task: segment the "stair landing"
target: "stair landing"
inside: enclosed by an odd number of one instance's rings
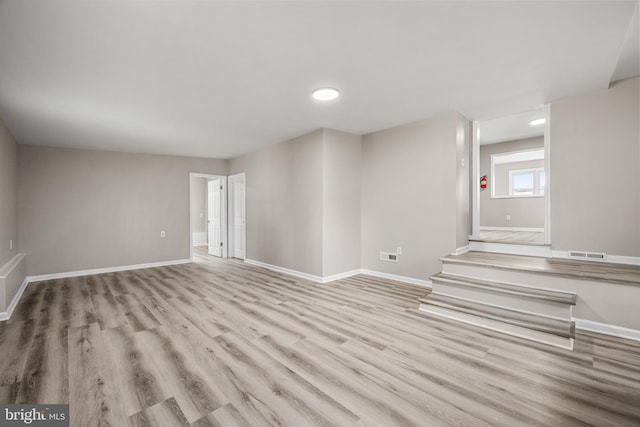
[[[640,266],[593,261],[587,261],[559,258],[552,258],[471,251],[460,255],[450,255],[441,259],[444,262],[459,263],[489,267],[558,275],[571,276],[579,278],[640,285]]]

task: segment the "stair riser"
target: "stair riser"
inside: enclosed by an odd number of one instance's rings
[[[454,274],[476,278],[482,280],[513,283],[542,288],[572,292],[576,293],[578,298],[572,312],[572,317],[601,323],[605,323],[631,329],[640,329],[640,316],[629,317],[627,313],[634,313],[638,311],[638,301],[640,301],[640,287],[636,284],[629,284],[610,282],[601,282],[597,280],[505,269],[485,267],[474,265],[447,262],[443,262],[443,273]]]
[[[448,309],[427,304],[421,304],[419,308],[421,311],[463,322],[488,329],[531,340],[564,348],[573,349],[573,339],[567,338],[530,329],[504,323]]]
[[[567,319],[571,319],[571,305],[545,300],[526,297],[502,292],[497,292],[480,288],[462,286],[434,281],[433,286],[433,290],[438,293],[467,299],[473,301],[522,311]]]
[[[546,274],[516,270],[487,267],[478,265],[474,265],[445,262],[444,261],[442,271],[447,274],[452,274],[475,278],[483,280],[518,284],[540,288],[556,290],[573,290],[582,279],[572,277]]]

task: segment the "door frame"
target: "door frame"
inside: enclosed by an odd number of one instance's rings
[[[245,257],[242,259],[246,259],[246,253],[247,249],[246,244],[247,231],[246,224],[247,213],[246,194],[246,173],[244,172],[228,176],[228,190],[229,188],[228,197],[229,202],[228,205],[228,219],[229,217],[228,227],[229,233],[228,238],[229,242],[228,249],[229,257],[235,257],[235,215],[234,211],[235,195],[234,186],[238,177],[242,176],[245,185],[244,216],[245,220],[244,229],[244,243]]]
[[[191,261],[194,261],[193,244],[193,232],[194,226],[192,218],[193,210],[193,201],[191,198],[191,186],[192,178],[196,178],[217,179],[221,180],[223,188],[221,191],[221,237],[223,245],[222,248],[222,258],[227,258],[228,256],[227,216],[227,177],[222,175],[190,172],[189,175],[189,232],[189,248]]]
[[[472,121],[472,166],[471,181],[472,201],[471,205],[472,225],[470,240],[479,240],[480,236],[480,193],[479,189],[480,171],[480,147],[479,140],[480,136],[479,121]],[[545,104],[543,109],[545,118],[544,129],[544,163],[545,167],[544,226],[544,238],[546,246],[551,244],[551,217],[550,213],[551,199],[551,175],[550,162],[551,152],[550,148],[551,138],[551,123],[550,104]]]

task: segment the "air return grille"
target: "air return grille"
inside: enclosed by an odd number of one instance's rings
[[[384,252],[380,252],[380,259],[381,261],[385,261],[398,262],[398,256],[396,253]]]
[[[595,261],[606,261],[606,254],[604,253],[591,252],[575,251],[569,251],[569,258],[586,260]]]

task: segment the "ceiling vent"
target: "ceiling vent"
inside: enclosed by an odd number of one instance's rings
[[[606,254],[604,253],[591,252],[575,251],[569,251],[569,258],[575,259],[579,259],[593,261],[606,261]]]

